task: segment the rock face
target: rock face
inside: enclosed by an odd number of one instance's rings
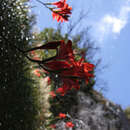
[[[95,93],[93,97],[91,94],[86,94],[82,92],[78,92],[77,94],[78,100],[78,105],[72,107],[70,114],[71,116],[71,121],[75,124],[75,128],[69,128],[69,129],[65,127],[65,123],[66,122],[62,121],[57,122],[57,129],[55,130],[130,130],[130,125],[123,112],[120,106],[118,105],[116,105],[111,102],[107,100],[100,94],[96,92]]]

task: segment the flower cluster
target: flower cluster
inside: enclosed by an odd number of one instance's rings
[[[68,21],[68,19],[72,13],[71,10],[72,12],[72,7],[69,6],[66,2],[66,0],[61,0],[56,2],[48,3],[44,3],[38,0],[36,0],[52,11],[52,15],[53,19],[56,19],[58,23],[60,20],[61,22],[66,21]],[[52,5],[55,7],[52,8],[47,6]]]
[[[84,57],[77,61],[76,62],[75,57],[73,53],[72,46],[72,42],[69,40],[67,43],[67,45],[63,40],[61,41],[60,42],[60,47],[58,49],[58,53],[56,58],[55,59],[48,62],[44,64],[45,67],[52,71],[56,71],[54,72],[57,73],[59,77],[62,82],[62,84],[56,91],[56,93],[58,93],[62,96],[64,96],[67,92],[73,88],[77,89],[77,91],[80,87],[79,82],[79,80],[85,80],[86,84],[88,84],[90,78],[94,77],[94,76],[91,72],[93,71],[94,67],[94,65],[87,62],[86,63]]]
[[[71,13],[72,7],[69,6],[66,2],[66,0],[60,0],[60,1],[52,3],[52,5],[54,5],[59,9],[53,9],[52,12],[53,19],[56,19],[59,23],[59,21],[63,22],[64,21],[68,21],[69,16]]]
[[[51,74],[52,73],[56,74],[61,82],[61,83],[60,87],[57,88],[56,93],[62,95],[60,96],[64,96],[68,91],[73,89],[73,88],[77,90],[80,88],[79,81],[82,80],[84,80],[88,85],[89,80],[94,77],[93,73],[92,72],[94,69],[94,65],[87,62],[85,62],[85,59],[83,55],[78,61],[77,61],[73,52],[72,45],[71,39],[70,41],[69,39],[67,43],[66,43],[62,40],[60,41],[48,42],[47,44],[34,48],[33,48],[28,52],[33,51],[39,49],[56,49],[57,53],[56,56],[50,58],[43,61],[32,59],[34,61],[38,62],[39,65],[40,63],[43,69]],[[56,94],[55,93],[53,90],[50,94],[53,98],[54,98]],[[39,72],[37,71],[34,73],[38,76],[40,76]]]
[[[71,121],[67,121],[65,125],[66,128],[73,128],[74,126],[74,125]],[[58,118],[63,119],[67,118],[67,115],[63,113],[59,113]],[[55,124],[51,124],[50,127],[56,129],[56,125]]]

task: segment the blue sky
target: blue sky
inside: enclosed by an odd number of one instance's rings
[[[71,20],[76,20],[78,15],[81,10],[85,12],[89,11],[88,17],[86,19],[82,20],[82,24],[81,28],[84,28],[88,26],[88,25],[92,26],[91,31],[91,37],[95,40],[95,44],[102,49],[101,50],[100,56],[103,60],[103,64],[107,64],[108,66],[105,71],[101,75],[102,79],[107,82],[108,90],[105,94],[106,97],[115,103],[119,104],[124,108],[125,108],[130,105],[130,81],[129,83],[130,77],[130,68],[129,70],[130,62],[129,58],[130,56],[130,21],[130,0],[108,0],[110,1],[102,0],[77,0],[79,1],[72,0],[68,0],[67,3],[69,3],[74,9]],[[45,8],[34,0],[30,0],[31,5],[35,5],[38,7],[36,7],[31,11],[36,14],[37,14],[37,25],[36,25],[39,29],[40,30],[44,29],[46,27],[56,27],[57,23],[57,22],[52,20],[51,12],[47,9]],[[44,0],[44,2],[53,2],[56,0]],[[63,24],[67,24],[69,23],[65,23]]]

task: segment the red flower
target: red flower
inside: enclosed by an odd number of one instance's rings
[[[39,69],[35,69],[34,72],[34,74],[38,77],[42,76],[41,75]]]
[[[72,69],[63,70],[60,74],[61,77],[72,78],[86,79],[85,80],[88,85],[88,83],[90,78],[95,76],[91,73],[89,72],[93,71],[94,67],[94,65],[89,63],[83,63],[84,59],[85,58],[82,58],[78,61],[71,60],[72,67],[70,68]],[[80,88],[78,86],[75,88]],[[72,83],[71,81],[71,85],[72,87]],[[74,81],[78,83],[77,84],[79,83],[76,81]]]
[[[58,88],[56,91],[56,93],[60,93],[62,97],[63,96],[64,96],[66,92],[64,88],[62,87]]]
[[[57,70],[70,69],[72,67],[71,64],[70,64],[66,61],[51,61],[49,62],[44,64],[46,67],[52,70],[59,71]]]
[[[56,19],[59,23],[59,21],[63,22],[64,21],[68,21],[68,18],[71,13],[72,7],[69,7],[67,3],[66,4],[66,0],[61,0],[56,2],[50,3],[44,3],[39,0],[37,0],[38,2],[42,4],[46,7],[50,9],[52,12],[53,19]],[[58,8],[57,9],[51,8],[46,5],[54,5]]]
[[[53,19],[56,19],[58,23],[60,20],[61,22],[66,21],[68,21],[68,17],[70,17],[68,15],[64,15],[57,13],[59,12],[53,11],[52,14]]]
[[[88,63],[84,63],[82,64],[84,72],[86,72],[93,71],[93,70],[95,66],[92,64]]]
[[[48,78],[48,81],[47,82],[49,86],[51,84],[51,80],[49,76]]]
[[[56,19],[59,23],[59,21],[63,22],[64,21],[68,21],[68,18],[71,16],[69,16],[71,13],[72,7],[69,7],[68,4],[65,4],[63,8],[56,9],[54,10],[53,8],[52,13],[53,19]]]
[[[52,128],[56,128],[56,125],[55,124],[51,124],[50,127]]]
[[[63,85],[55,91],[57,92],[55,93],[58,93],[62,96],[64,96],[67,92],[73,88],[75,88],[77,90],[81,89],[80,88],[78,80],[74,79],[61,77],[62,79]]]
[[[62,96],[64,96],[68,91],[72,89],[72,85],[71,87],[69,83],[68,85],[67,83],[63,81],[63,85],[55,91],[57,92],[55,93],[58,93]]]
[[[63,8],[60,8],[56,10],[54,10],[60,14],[67,15],[71,14],[72,7],[68,6],[68,4],[65,4]]]
[[[66,127],[73,128],[74,126],[75,125],[71,122],[66,122]]]
[[[58,7],[56,8],[63,8],[65,6],[66,2],[66,0],[60,0],[60,1],[52,3],[50,4],[55,5]]]
[[[62,113],[59,113],[59,118],[66,118],[66,114]]]
[[[49,86],[51,84],[51,80],[49,76],[47,76],[43,79],[48,82],[47,83]]]
[[[62,86],[56,90],[56,93],[58,93],[62,96],[64,96],[67,92],[73,88],[78,89],[76,90],[80,89],[79,80],[85,80],[88,85],[88,81],[89,83],[90,78],[94,77],[93,73],[92,73],[94,69],[94,65],[87,62],[83,62],[86,60],[84,59],[85,55],[83,52],[82,56],[83,55],[81,59],[77,61],[75,59],[72,48],[72,43],[69,39],[67,43],[66,43],[62,40],[63,41],[49,42],[46,44],[36,48],[31,49],[31,51],[38,49],[57,49],[57,54],[55,58],[56,59],[50,59],[52,60],[45,63],[43,63],[43,65],[45,68],[45,69],[49,71],[49,70],[54,72],[58,74],[62,81]],[[57,95],[53,92],[52,92],[49,94],[53,97],[55,97]],[[40,76],[40,73],[36,74],[38,76]],[[61,46],[58,48],[59,44]]]
[[[55,98],[56,96],[55,92],[53,91],[52,90],[49,94],[53,97],[51,98]]]
[[[65,89],[63,90],[66,90],[66,93],[69,89],[70,91],[73,87],[74,88],[78,90],[80,88],[78,80],[70,78],[63,78],[63,86],[61,86]]]
[[[53,19],[56,19],[59,23],[59,21],[63,22],[64,21],[68,21],[69,16],[71,13],[72,7],[69,7],[67,3],[66,5],[66,0],[60,0],[60,1],[52,3],[50,4],[58,6],[56,7],[60,9],[53,9],[52,12]]]
[[[92,64],[88,63],[84,63],[83,62],[82,67],[83,70],[86,83],[87,85],[89,81],[89,78],[91,78],[95,76],[91,73],[89,72],[93,71],[95,66]]]
[[[59,55],[58,53],[57,59],[63,59],[67,61],[74,61],[74,56],[72,48],[72,42],[69,40],[66,45],[63,40],[62,42],[61,40],[61,44],[59,50]]]

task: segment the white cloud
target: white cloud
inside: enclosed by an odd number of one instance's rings
[[[108,15],[106,15],[102,20],[102,21],[104,28],[104,32],[106,28],[107,29],[112,28],[108,31],[112,31],[114,33],[120,33],[121,29],[126,25],[126,20],[121,20],[123,19],[115,17]]]
[[[107,14],[102,17],[104,18],[101,18],[101,20],[96,25],[97,36],[100,42],[101,42],[111,34],[120,34],[121,30],[127,25],[130,11],[130,7],[128,3],[130,2],[130,1],[127,1],[127,5],[125,2],[125,5],[124,5],[120,8],[119,15],[113,15]]]

